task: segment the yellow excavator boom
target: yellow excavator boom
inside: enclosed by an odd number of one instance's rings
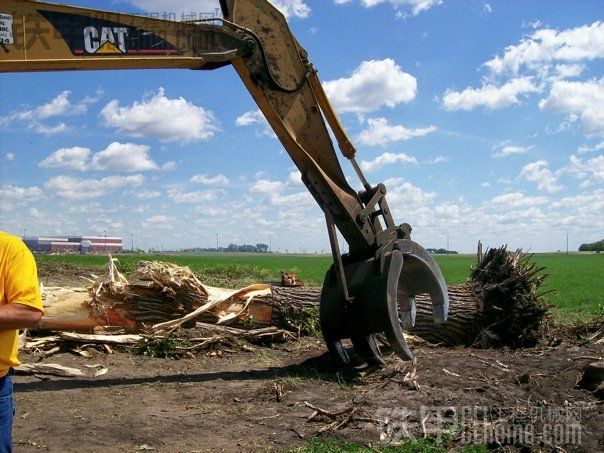
[[[386,197],[384,184],[369,185],[355,160],[355,150],[327,97],[306,52],[293,36],[283,15],[266,0],[220,0],[223,18],[183,22],[27,0],[3,0],[0,4],[0,72],[177,68],[200,70],[211,70],[230,65],[234,68],[301,173],[303,182],[324,212],[335,264],[326,276],[321,305],[321,325],[326,342],[334,357],[344,363],[351,361],[340,340],[350,338],[357,352],[369,363],[381,363],[383,359],[375,338],[375,333],[384,332],[393,350],[406,359],[412,357],[402,334],[402,328],[414,325],[414,295],[427,291],[432,297],[435,321],[446,321],[448,306],[447,290],[440,270],[429,254],[410,238],[411,229],[407,224],[395,225]],[[358,194],[349,184],[340,165],[327,126],[333,131],[343,155],[349,160],[363,187]],[[342,254],[338,246],[336,228],[349,245],[349,253]]]

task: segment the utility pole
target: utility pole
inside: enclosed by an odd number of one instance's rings
[[[106,234],[106,230],[104,230],[104,252],[107,252],[107,243]]]
[[[566,253],[568,256],[569,252],[569,235],[567,232],[566,237]]]
[[[133,232],[131,232],[131,252],[134,253],[134,245]]]
[[[449,236],[447,233],[447,251],[450,251],[450,247],[449,249],[450,246],[449,241]]]
[[[219,245],[219,236],[220,235],[216,234],[216,250],[218,253]]]

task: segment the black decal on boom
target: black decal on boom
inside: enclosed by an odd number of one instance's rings
[[[171,55],[179,53],[177,49],[163,38],[152,32],[146,30],[101,18],[39,9],[38,12],[55,27],[74,55],[114,56],[119,55]]]

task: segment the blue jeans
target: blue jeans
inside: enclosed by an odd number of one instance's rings
[[[0,453],[10,453],[12,450],[12,424],[15,411],[13,399],[13,381],[12,376],[13,372],[11,368],[8,374],[1,378],[0,379]]]

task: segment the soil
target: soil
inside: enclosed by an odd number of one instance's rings
[[[285,451],[308,444],[308,439],[317,436],[376,446],[383,442],[395,442],[408,437],[437,436],[447,433],[456,446],[476,441],[497,449],[548,451],[604,451],[604,405],[590,392],[575,386],[586,365],[604,356],[604,345],[561,345],[544,349],[494,350],[437,347],[418,343],[412,347],[416,362],[403,362],[389,355],[386,366],[378,370],[339,370],[334,368],[321,339],[307,336],[298,341],[270,345],[224,346],[200,352],[197,356],[177,359],[149,357],[131,350],[107,350],[99,346],[87,348],[90,357],[81,357],[65,345],[60,352],[45,358],[38,354],[20,354],[24,363],[56,363],[82,370],[87,377],[67,378],[16,374],[14,387],[17,410],[12,435],[16,451],[95,452]],[[48,286],[81,284],[82,269],[41,270],[41,280]],[[309,417],[315,412],[308,405],[341,415]],[[94,376],[105,368],[108,372]]]

